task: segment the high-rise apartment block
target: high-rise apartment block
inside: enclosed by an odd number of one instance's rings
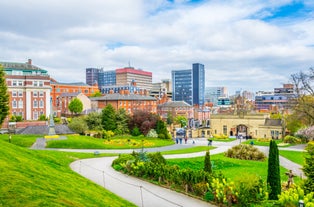
[[[191,105],[196,105],[200,106],[204,105],[205,101],[205,72],[204,65],[199,63],[195,63],[192,65],[192,69],[178,70],[173,70],[172,73],[172,92],[173,90],[172,99],[174,101],[184,101]]]
[[[228,92],[226,87],[206,87],[205,90],[205,98],[206,102],[209,102],[213,104],[213,106],[217,106],[218,104],[218,99],[222,97],[228,97]]]

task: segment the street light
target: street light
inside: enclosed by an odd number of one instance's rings
[[[299,207],[304,207],[305,205],[304,206],[304,201],[303,200],[299,200]]]

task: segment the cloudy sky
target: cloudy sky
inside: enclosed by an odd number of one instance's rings
[[[0,5],[0,61],[15,62],[26,62],[28,58],[33,59],[33,64],[47,70],[52,77],[61,82],[72,82],[85,81],[85,68],[90,67],[103,68],[108,71],[130,65],[153,73],[153,82],[171,78],[171,70],[190,69],[193,63],[199,62],[205,64],[206,74],[206,86],[227,86],[230,93],[240,89],[249,91],[268,90],[281,86],[289,80],[290,75],[301,70],[305,71],[309,68],[314,66],[314,0],[298,1],[284,0],[145,0],[25,0],[1,0]]]

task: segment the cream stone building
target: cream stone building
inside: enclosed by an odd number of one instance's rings
[[[233,137],[233,136],[253,138],[268,138],[279,139],[283,138],[284,134],[284,124],[282,120],[278,119],[270,119],[268,114],[254,114],[242,115],[216,114],[212,114],[210,120],[211,121],[210,126],[212,134],[222,134]]]

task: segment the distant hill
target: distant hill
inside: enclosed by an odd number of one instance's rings
[[[76,153],[72,153],[49,151],[41,151],[31,150],[16,146],[0,139],[0,156],[0,206],[76,206],[135,206],[101,187],[75,173],[70,169],[69,164],[76,159],[83,158],[87,156],[91,157],[93,155],[87,155]]]

